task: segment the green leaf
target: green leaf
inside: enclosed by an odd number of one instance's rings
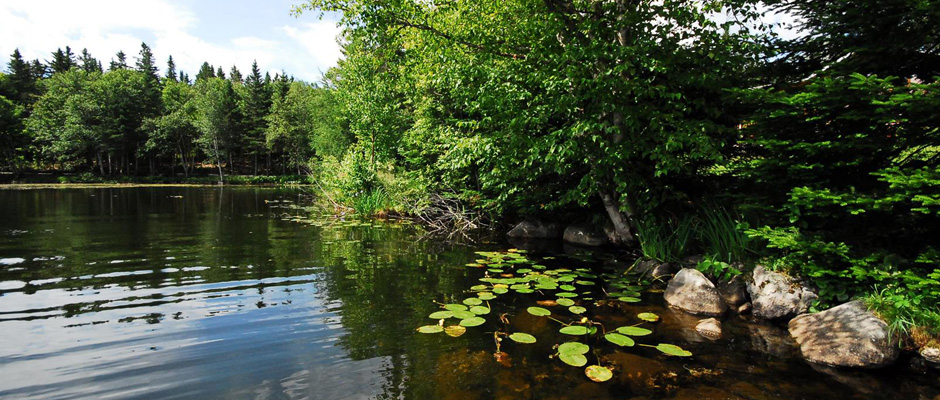
[[[595,382],[605,382],[609,380],[613,377],[612,371],[608,368],[597,365],[593,365],[586,368],[585,373],[588,378]]]
[[[610,342],[619,346],[629,347],[634,346],[635,342],[633,339],[627,336],[616,333],[609,333],[605,335],[605,339]]]
[[[568,298],[574,298],[579,296],[575,293],[567,292],[561,292],[556,294],[557,297]]]
[[[485,323],[485,319],[480,317],[470,317],[472,318],[462,319],[459,324],[462,326],[467,327],[473,327],[481,325]]]
[[[514,341],[518,343],[529,344],[537,342],[535,337],[529,334],[520,332],[517,332],[510,335],[509,334],[509,338]]]
[[[482,306],[473,306],[475,307],[471,307],[469,311],[474,314],[479,315],[485,315],[490,313],[490,309],[488,307]]]
[[[576,303],[572,300],[567,298],[560,298],[556,300],[556,304],[563,306],[572,306]]]
[[[464,300],[463,299],[463,304],[467,305],[468,306],[476,306],[481,305],[483,301],[481,299],[477,298],[468,298]]]
[[[479,293],[478,294],[478,298],[484,301],[492,300],[496,299],[496,297],[493,293],[489,292],[481,292]]]
[[[417,331],[421,333],[425,333],[429,334],[434,333],[439,333],[444,331],[443,327],[439,325],[428,325],[417,328]]]
[[[637,315],[638,318],[645,321],[651,322],[655,322],[659,321],[660,317],[656,314],[648,312],[644,312],[646,313],[641,313]]]
[[[476,314],[470,311],[453,311],[453,316],[458,319],[465,319],[474,317]]]
[[[581,314],[587,311],[587,309],[583,307],[577,306],[571,306],[570,308],[569,306],[569,311],[575,314]]]
[[[584,355],[580,354],[566,354],[562,353],[564,354],[559,354],[559,359],[565,363],[572,366],[579,367],[586,365],[588,359]]]
[[[460,304],[446,304],[442,307],[447,310],[454,311],[464,311],[468,310],[468,307],[464,305]]]
[[[538,307],[527,307],[527,312],[533,315],[538,316],[545,316],[552,315],[550,311],[544,308]]]
[[[588,327],[574,325],[576,326],[568,326],[564,327],[559,330],[560,333],[570,335],[587,335],[590,331]]]
[[[651,334],[652,332],[651,330],[643,328],[631,326],[621,327],[616,329],[616,331],[622,334],[632,336],[645,336]]]
[[[671,356],[686,357],[692,356],[692,353],[676,345],[671,344],[667,344],[660,343],[655,348],[663,353]]]
[[[444,328],[444,332],[449,336],[454,337],[458,337],[462,335],[466,332],[466,328],[462,326],[458,325],[451,325],[453,326],[448,326]]]
[[[625,302],[632,303],[640,302],[641,300],[640,298],[634,297],[619,297],[617,300]]]
[[[429,318],[436,319],[445,319],[454,317],[454,315],[452,311],[438,311],[429,315]]]
[[[566,342],[558,346],[558,354],[586,354],[591,349],[588,345],[578,342]]]

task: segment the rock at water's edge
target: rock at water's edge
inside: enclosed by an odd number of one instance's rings
[[[819,298],[812,289],[782,274],[768,270],[762,266],[757,266],[753,272],[753,281],[747,285],[747,290],[750,295],[753,307],[752,312],[754,316],[764,319],[773,320],[784,320],[792,318],[799,314],[804,313],[808,310],[814,300]]]
[[[889,333],[887,324],[868,310],[862,302],[854,301],[814,314],[803,314],[789,321],[789,332],[800,346],[801,352],[807,360],[815,363],[838,367],[877,368],[892,364],[899,355],[898,343]]]
[[[724,313],[726,309],[726,305],[713,283],[706,278],[700,271],[689,268],[681,269],[669,282],[665,294],[665,299],[671,306],[690,313],[703,315],[718,316]]]
[[[696,331],[703,336],[712,339],[716,339],[721,337],[722,333],[721,322],[714,318],[710,318],[708,319],[704,319],[699,321],[695,328]]]
[[[747,295],[746,285],[744,281],[743,275],[737,275],[728,281],[721,281],[717,284],[717,288],[720,294],[730,308],[736,310],[742,305],[748,302]]]
[[[520,238],[529,238],[552,239],[558,238],[562,236],[562,230],[560,225],[552,223],[545,223],[535,220],[527,220],[522,222],[521,222],[511,229],[507,234],[509,237]]]
[[[568,227],[564,230],[563,236],[563,240],[568,243],[587,246],[601,246],[608,243],[608,237],[604,232],[586,225],[576,224]]]

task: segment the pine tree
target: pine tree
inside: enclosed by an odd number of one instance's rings
[[[84,48],[79,59],[81,69],[87,72],[103,72],[99,69],[100,65],[97,59],[91,56],[87,49],[88,48]]]
[[[223,79],[225,79],[225,76],[224,71],[223,71],[221,66],[219,66],[216,72],[216,77]]]
[[[144,75],[144,86],[141,94],[142,108],[144,113],[144,117],[152,117],[159,114],[161,105],[161,89],[157,73],[158,69],[155,65],[153,55],[149,46],[145,43],[141,43],[140,55],[136,63],[136,69]]]
[[[51,55],[53,55],[53,59],[50,64],[53,73],[60,73],[69,71],[71,68],[76,67],[74,55],[68,45],[64,51],[60,48]]]
[[[11,91],[8,98],[20,104],[30,104],[35,100],[33,96],[37,94],[36,78],[31,68],[30,64],[23,59],[18,49],[15,49],[8,64],[8,68]]]
[[[127,69],[126,55],[122,50],[116,53],[117,60],[112,60],[108,69],[112,71],[117,70]]]
[[[256,61],[252,65],[250,74],[245,79],[245,97],[242,101],[245,129],[245,144],[247,148],[248,155],[252,157],[254,173],[257,174],[259,157],[267,153],[265,133],[268,124],[266,118],[270,111],[271,105],[271,93],[266,85]]]
[[[177,75],[175,62],[174,61],[172,55],[169,55],[167,62],[167,69],[165,78],[170,81],[174,81],[174,82],[178,80]]]
[[[48,77],[48,69],[45,64],[38,60],[39,59],[34,59],[30,64],[30,69],[34,80],[42,79]]]
[[[238,84],[242,83],[242,79],[243,79],[242,75],[236,66],[232,66],[232,67],[229,74],[229,79],[234,83]]]
[[[200,68],[195,78],[197,82],[203,81],[216,76],[213,68],[208,62],[204,62]]]

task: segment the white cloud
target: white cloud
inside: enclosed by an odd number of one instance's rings
[[[50,54],[58,48],[68,46],[77,54],[85,47],[106,66],[117,51],[123,50],[132,62],[139,51],[141,41],[149,44],[162,69],[167,56],[173,55],[177,68],[194,76],[202,62],[206,61],[227,70],[234,64],[245,72],[256,59],[260,67],[272,73],[284,70],[303,80],[317,80],[321,72],[334,65],[341,54],[334,36],[340,31],[333,22],[298,23],[298,27],[284,26],[264,26],[264,21],[239,28],[245,35],[215,42],[196,36],[202,21],[191,9],[170,0],[103,0],[67,1],[48,0],[43,2],[19,2],[5,1],[0,4],[0,59],[4,68],[9,55],[18,47],[26,59],[51,59]]]

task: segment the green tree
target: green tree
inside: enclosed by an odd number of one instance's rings
[[[231,163],[235,139],[234,134],[239,120],[236,95],[232,83],[225,79],[216,77],[204,80],[197,88],[199,92],[196,99],[196,114],[195,125],[200,131],[198,142],[203,151],[216,163],[220,177],[220,181],[224,181],[222,165],[227,158],[230,170],[234,167]]]
[[[126,54],[122,51],[118,51],[116,54],[117,60],[112,59],[109,67],[109,71],[119,70],[128,68],[126,57]]]
[[[265,133],[267,129],[267,119],[271,106],[271,93],[260,73],[257,61],[253,61],[250,74],[245,79],[244,87],[241,93],[240,106],[244,116],[245,148],[246,154],[252,158],[253,171],[257,176],[259,167],[259,158],[267,154],[267,147]],[[270,158],[267,166],[270,168]]]
[[[52,54],[53,58],[51,62],[49,63],[53,73],[61,73],[69,71],[72,68],[78,66],[75,60],[75,57],[69,46],[66,46],[65,50],[59,49]]]
[[[19,172],[23,158],[23,151],[22,147],[28,143],[28,138],[23,131],[22,119],[24,111],[22,107],[9,100],[4,96],[0,94],[0,153],[6,165],[1,166],[15,173]],[[5,75],[0,75],[0,84],[6,79]]]
[[[8,73],[5,87],[6,92],[4,95],[10,100],[22,105],[30,105],[37,99],[39,92],[39,88],[36,83],[38,78],[35,74],[29,63],[23,59],[17,48],[12,54],[8,66]]]
[[[87,72],[103,72],[100,61],[95,58],[91,56],[87,49],[83,49],[81,55],[78,60],[81,65],[78,66]]]
[[[146,151],[159,157],[170,157],[172,169],[178,163],[182,168],[185,176],[189,176],[195,166],[196,158],[196,141],[199,135],[199,130],[195,125],[196,117],[195,91],[188,83],[172,80],[165,82],[162,94],[162,101],[165,113],[159,117],[145,119],[143,125],[148,137],[145,147]]]
[[[195,78],[197,82],[210,79],[211,78],[216,77],[215,72],[212,66],[208,62],[204,62],[201,66]]]
[[[176,67],[176,65],[173,59],[172,55],[169,55],[167,62],[167,66],[165,78],[166,80],[176,82],[178,78]]]

